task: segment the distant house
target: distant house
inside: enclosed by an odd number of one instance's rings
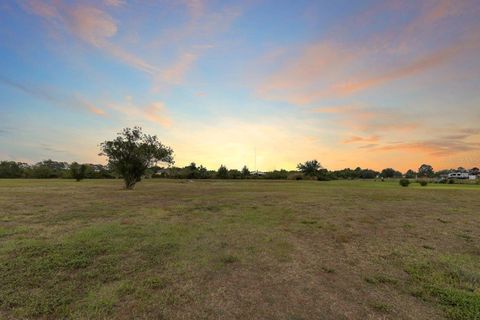
[[[448,176],[449,179],[469,179],[470,177],[469,173],[467,172],[456,171],[449,173]],[[475,177],[476,179],[476,176]]]

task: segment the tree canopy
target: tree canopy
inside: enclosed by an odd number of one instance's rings
[[[100,154],[108,157],[109,166],[122,176],[124,180],[126,189],[133,189],[136,183],[140,181],[148,168],[153,166],[159,162],[164,162],[169,164],[173,164],[173,149],[164,145],[158,140],[157,136],[153,136],[143,133],[140,127],[132,128],[126,128],[118,134],[116,138],[109,141],[105,141],[100,144],[101,150]]]
[[[421,177],[433,177],[434,173],[434,171],[431,165],[425,164],[423,164],[419,167],[418,172],[418,176]]]
[[[316,160],[309,160],[311,161],[307,161],[304,163],[299,163],[297,166],[298,169],[304,174],[308,176],[318,176],[316,175],[320,172],[318,171],[323,168],[320,163]]]

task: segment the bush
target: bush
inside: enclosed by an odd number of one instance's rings
[[[400,178],[399,183],[402,187],[408,187],[410,183],[411,182],[407,179],[401,179]]]
[[[428,182],[424,180],[420,180],[419,183],[421,186],[425,186],[429,183]]]
[[[456,182],[452,179],[449,179],[448,182],[448,184],[453,184]]]

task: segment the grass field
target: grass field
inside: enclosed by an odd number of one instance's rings
[[[0,180],[0,319],[134,319],[453,319],[480,319],[480,185],[439,185],[400,187],[397,183],[366,181],[193,181],[145,180],[133,191],[124,191],[120,180],[103,180],[75,182],[66,180]]]

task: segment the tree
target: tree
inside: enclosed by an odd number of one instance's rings
[[[320,169],[319,169],[316,175],[318,181],[327,181],[332,180],[332,178],[330,174],[327,169],[322,169],[324,168]]]
[[[209,174],[207,168],[206,168],[201,165],[198,168],[198,178],[202,179],[206,179],[209,178]]]
[[[86,177],[87,165],[83,164],[81,164],[81,165],[76,162],[73,162],[70,166],[70,171],[73,178],[78,182],[82,180]]]
[[[381,175],[384,178],[391,178],[395,177],[396,170],[395,170],[392,168],[386,168],[382,170]]]
[[[405,173],[405,178],[410,179],[412,179],[416,177],[417,173],[414,171],[410,169]]]
[[[64,176],[64,174],[68,173],[68,167],[69,167],[67,162],[60,162],[49,159],[41,162],[36,163],[32,168],[32,173],[33,177],[38,178],[60,178]]]
[[[432,166],[427,164],[423,164],[419,167],[418,172],[418,176],[421,177],[433,177],[434,173]]]
[[[311,176],[317,176],[318,173],[320,169],[324,169],[323,168],[320,163],[316,160],[310,160],[312,161],[307,161],[304,163],[303,164],[301,163],[298,164],[297,167],[304,175]]]
[[[221,165],[217,172],[217,177],[221,179],[227,179],[228,177],[228,169],[225,167],[227,166]]]
[[[198,169],[195,162],[192,162],[189,166],[185,167],[186,171],[187,171],[186,176],[186,178],[190,179],[194,179],[198,178],[199,174]]]
[[[26,165],[19,162],[9,161],[1,161],[0,164],[0,178],[19,178],[23,176],[24,176],[24,169]]]
[[[230,169],[228,173],[228,177],[231,179],[238,179],[242,178],[242,174],[241,171],[240,171],[236,169]]]
[[[101,150],[100,155],[108,156],[109,166],[122,176],[124,180],[126,189],[133,189],[136,183],[140,181],[146,170],[158,162],[164,162],[169,164],[173,164],[173,149],[164,145],[158,140],[157,136],[153,136],[143,133],[140,127],[132,128],[126,128],[121,131],[114,140],[105,141],[100,144]]]
[[[242,168],[241,175],[242,173],[242,178],[246,178],[246,177],[250,176],[250,171],[246,165]]]

